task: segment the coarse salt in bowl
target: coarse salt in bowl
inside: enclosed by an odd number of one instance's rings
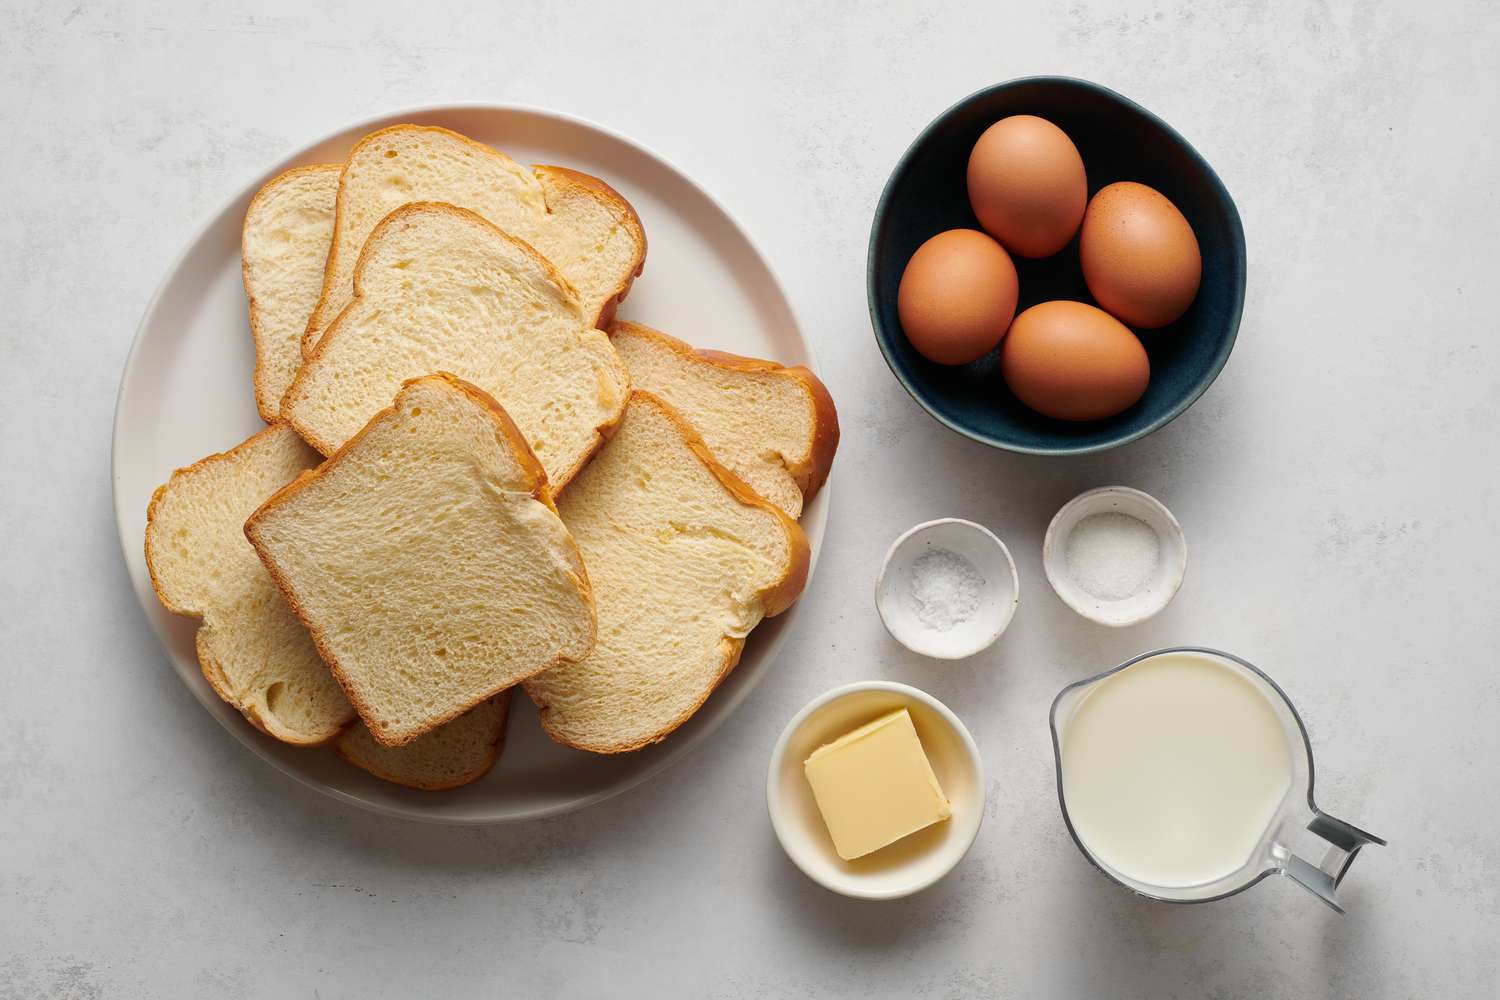
[[[876,607],[887,630],[900,643],[918,654],[941,659],[959,659],[974,655],[991,645],[1008,627],[1018,603],[1018,576],[1009,551],[996,535],[977,523],[957,518],[944,518],[919,524],[897,538],[886,555],[876,587]]]
[[[1045,576],[1061,600],[1081,616],[1106,626],[1121,627],[1145,621],[1164,609],[1177,593],[1185,576],[1187,549],[1182,527],[1166,507],[1149,494],[1128,487],[1112,486],[1085,491],[1065,504],[1052,519],[1042,545]]]

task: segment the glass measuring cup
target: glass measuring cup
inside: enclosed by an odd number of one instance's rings
[[[1385,845],[1385,841],[1319,810],[1313,799],[1313,759],[1306,728],[1285,693],[1268,676],[1247,661],[1216,649],[1184,646],[1157,650],[1139,655],[1114,668],[1063,688],[1054,701],[1050,714],[1059,801],[1065,824],[1078,848],[1099,871],[1138,894],[1163,901],[1185,903],[1207,902],[1238,893],[1274,873],[1288,876],[1338,912],[1344,912],[1334,897],[1337,887],[1361,848],[1367,844]],[[1069,726],[1087,697],[1106,679],[1147,660],[1174,654],[1186,654],[1207,659],[1239,675],[1264,696],[1284,731],[1290,753],[1290,781],[1281,800],[1244,863],[1236,869],[1213,880],[1189,885],[1160,885],[1141,880],[1115,868],[1088,847],[1070,817],[1062,754]]]

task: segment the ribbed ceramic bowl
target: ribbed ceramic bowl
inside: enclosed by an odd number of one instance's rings
[[[1207,389],[1229,358],[1238,327],[1247,280],[1244,232],[1234,202],[1214,171],[1183,137],[1149,111],[1113,91],[1086,81],[1059,77],[1034,77],[1010,81],[979,91],[949,108],[921,133],[896,165],[877,207],[870,240],[867,275],[869,307],[877,341],[894,375],[922,407],[950,429],[998,448],[1033,454],[1078,454],[1105,450],[1145,436],[1180,415]],[[998,371],[998,350],[967,366],[947,367],[928,362],[911,348],[897,317],[896,300],[901,273],[918,246],[933,235],[950,228],[979,228],[968,201],[965,178],[968,155],[981,133],[996,121],[1013,114],[1034,114],[1054,122],[1070,136],[1084,160],[1090,194],[1114,181],[1133,180],[1152,186],[1168,197],[1188,219],[1199,242],[1203,264],[1201,287],[1189,311],[1172,326],[1140,333],[1151,362],[1151,381],[1142,399],[1125,412],[1107,420],[1084,423],[1059,422],[1030,411],[1010,393]],[[1038,261],[1014,257],[1020,283],[1019,309],[1055,298],[1094,303],[1083,281],[1075,239],[1062,253]]]
[[[984,769],[976,742],[959,717],[932,695],[902,683],[875,680],[840,686],[811,701],[788,723],[773,749],[767,775],[767,804],[773,830],[791,861],[810,878],[832,891],[855,899],[896,900],[927,888],[948,874],[968,852],[978,833],[985,807]],[[804,761],[817,748],[882,715],[906,707],[932,768],[953,809],[950,818],[855,861],[840,860],[805,775]]]

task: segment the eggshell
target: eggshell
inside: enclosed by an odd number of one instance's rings
[[[984,230],[1001,242],[1010,252],[1029,258],[1047,257],[1063,249],[1078,230],[1087,204],[1087,182],[1084,164],[1075,145],[1063,131],[1049,121],[1032,115],[1016,115],[1000,120],[985,131],[974,146],[967,164],[967,186],[971,205]]]
[[[943,365],[962,365],[981,358],[999,343],[1014,316],[1018,294],[1017,270],[1003,247],[984,234],[974,230],[961,229],[942,232],[921,245],[906,266],[898,288],[897,307],[903,330],[914,348],[927,359]]]
[[[1080,238],[1080,257],[1085,280],[1092,295],[1104,309],[1129,325],[1149,329],[1165,326],[1180,318],[1195,298],[1201,278],[1201,260],[1199,246],[1190,224],[1172,202],[1153,188],[1134,182],[1118,182],[1102,188],[1088,204]]]
[[[1001,374],[1013,393],[1029,408],[1058,420],[1081,421],[1101,419],[1115,415],[1131,407],[1144,393],[1150,377],[1149,357],[1137,337],[1124,325],[1104,311],[1084,303],[1057,300],[1037,304],[1016,316],[1000,350]]]

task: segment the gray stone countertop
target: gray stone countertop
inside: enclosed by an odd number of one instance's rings
[[[288,996],[745,997],[1482,997],[1500,980],[1500,471],[1500,338],[1493,271],[1500,256],[1500,13],[1484,2],[932,4],[679,4],[8,2],[0,6],[0,304],[0,469],[5,469],[0,586],[0,997]],[[773,260],[817,349],[844,424],[823,558],[777,669],[712,739],[659,779],[584,813],[508,828],[444,829],[368,815],[305,789],[258,761],[204,712],[174,675],[130,592],[111,513],[109,447],[115,391],[133,330],[154,287],[199,222],[286,151],[355,119],[414,104],[458,99],[537,104],[600,121],[662,152],[729,205]],[[954,435],[924,415],[894,381],[872,342],[864,298],[864,245],[884,178],[915,133],[950,102],[990,82],[1034,73],[1076,74],[1112,86],[1157,112],[1197,144],[1237,199],[1250,244],[1249,289],[1239,341],[1224,375],[1188,414],[1146,440],[1101,456],[1053,462],[999,453]],[[1297,700],[1315,743],[1320,805],[1391,840],[1353,866],[1340,918],[1282,878],[1210,907],[1154,905],[1107,883],[1081,859],[1057,816],[1045,711],[1058,688],[1145,649],[1179,642],[1226,647],[1267,668]],[[989,767],[988,812],[975,849],[950,878],[916,898],[880,906],[831,896],[788,864],[767,825],[762,787],[770,745],[795,709],[832,685],[873,676],[927,688],[969,721]],[[870,586],[888,541],[915,521],[952,514],[985,522],[1015,551],[1023,595],[1014,626],[990,652],[957,665],[925,661],[896,647],[875,617]],[[1040,570],[1041,536],[1055,508],[1084,487],[1124,482],[1163,498],[1183,523],[1192,549],[1186,584],[1172,607],[1148,624],[1115,632],[1083,622],[1051,595]]]

